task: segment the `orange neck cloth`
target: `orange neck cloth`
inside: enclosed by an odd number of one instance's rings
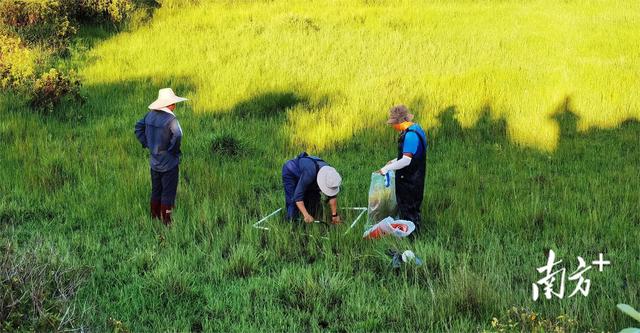
[[[414,123],[409,121],[405,121],[405,122],[394,124],[393,127],[396,131],[400,132],[404,131],[414,124]]]

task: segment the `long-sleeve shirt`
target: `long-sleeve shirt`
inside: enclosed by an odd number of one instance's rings
[[[144,148],[148,148],[150,153],[150,166],[153,171],[164,172],[171,170],[179,164],[181,152],[180,148],[182,136],[182,130],[176,117],[172,112],[160,110],[151,110],[135,124],[135,135]]]
[[[319,158],[314,156],[310,156],[306,157],[299,157],[288,162],[287,163],[287,167],[293,176],[292,181],[296,181],[295,188],[293,195],[293,202],[300,201],[304,201],[305,193],[309,191],[320,191],[320,190],[317,184],[317,174],[319,169],[328,165],[326,162],[319,160]],[[315,159],[318,164],[318,170],[316,170],[316,165],[314,161]]]

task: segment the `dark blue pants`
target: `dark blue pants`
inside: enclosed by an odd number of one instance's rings
[[[286,210],[286,218],[292,220],[299,217],[299,212],[294,199],[295,188],[296,189],[299,178],[293,170],[297,170],[297,166],[295,166],[295,161],[291,160],[283,164],[282,175],[285,196]],[[308,212],[316,218],[320,218],[316,214],[318,213],[320,206],[321,195],[319,191],[310,190],[305,192],[303,201]]]
[[[170,206],[175,206],[175,201],[179,176],[179,169],[177,165],[175,168],[165,172],[159,172],[151,169],[151,182],[152,186],[151,193],[151,201],[159,202],[163,205]]]

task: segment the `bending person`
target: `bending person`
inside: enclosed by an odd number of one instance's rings
[[[286,201],[286,217],[291,220],[297,218],[301,212],[303,218],[306,223],[312,223],[319,212],[321,204],[321,193],[327,196],[332,215],[332,223],[337,224],[341,223],[341,219],[338,213],[337,195],[340,189],[342,179],[336,170],[321,159],[303,152],[295,158],[284,163],[282,170],[282,176]]]

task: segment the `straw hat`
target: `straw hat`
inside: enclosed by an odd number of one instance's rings
[[[389,118],[387,122],[387,124],[398,124],[407,121],[411,121],[414,117],[414,115],[409,113],[409,111],[407,107],[403,105],[399,105],[392,107],[389,111]]]
[[[340,190],[340,187],[342,179],[338,173],[335,168],[328,166],[323,166],[319,171],[317,175],[317,182],[320,189],[324,194],[331,197],[337,195]]]
[[[158,97],[154,102],[150,104],[148,108],[154,110],[158,110],[173,104],[189,100],[188,99],[181,97],[175,95],[174,91],[170,88],[164,88],[159,90]]]

